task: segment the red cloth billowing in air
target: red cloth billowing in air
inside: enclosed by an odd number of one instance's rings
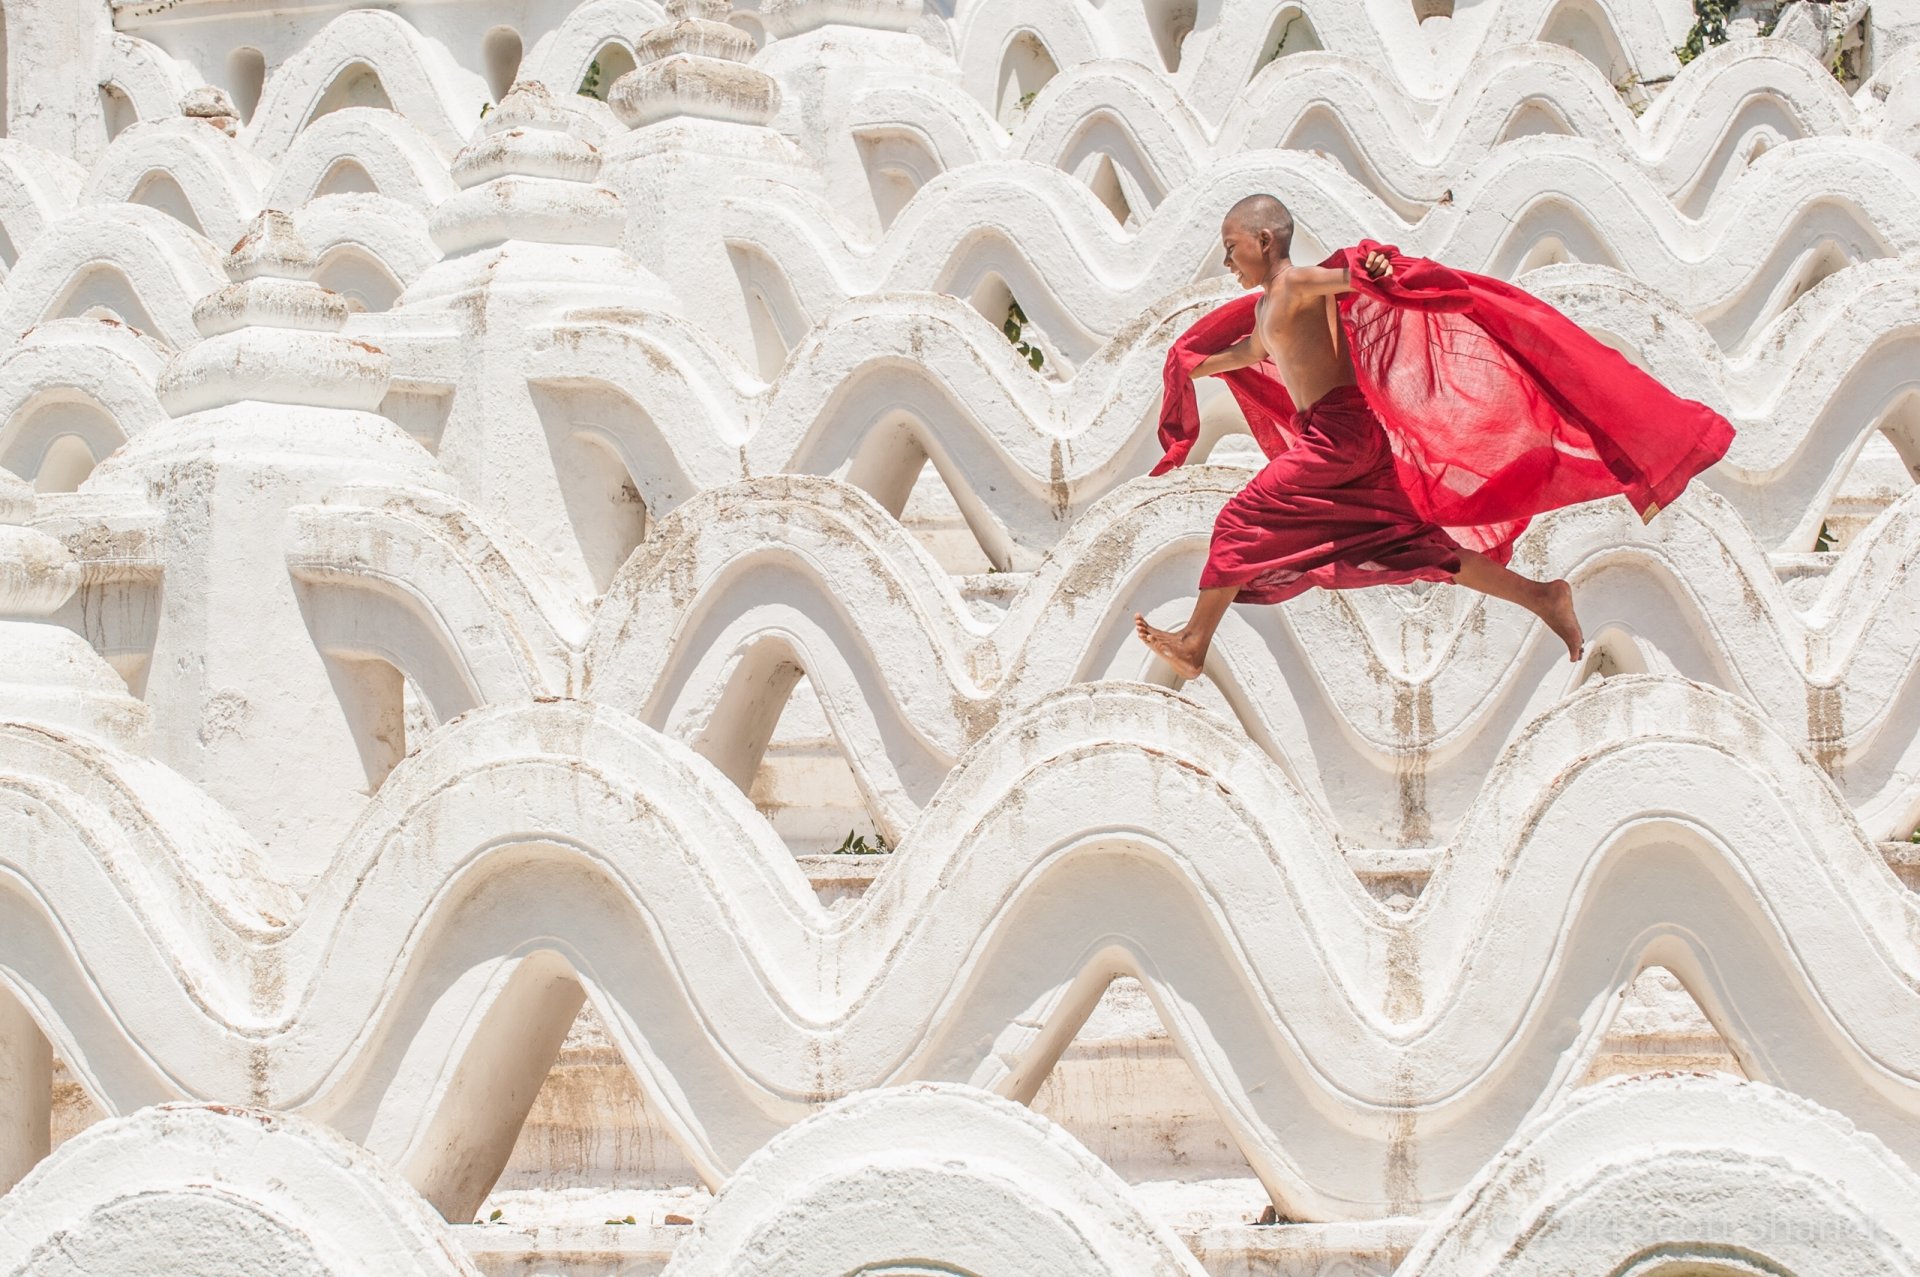
[[[1320,547],[1321,571],[1308,568],[1293,586],[1242,593],[1248,602],[1275,601],[1313,585],[1351,586],[1441,575],[1432,566],[1416,571],[1381,553],[1395,528],[1408,549],[1430,554],[1436,524],[1447,539],[1504,563],[1531,516],[1579,502],[1622,494],[1648,519],[1726,452],[1734,433],[1727,420],[1700,403],[1680,398],[1543,301],[1497,279],[1454,270],[1370,240],[1331,255],[1322,265],[1349,269],[1354,290],[1338,299],[1361,393],[1378,421],[1405,506],[1391,511],[1379,505],[1379,476],[1347,467],[1342,484],[1314,487],[1336,473],[1321,461],[1275,470],[1319,412],[1295,420],[1295,406],[1269,363],[1222,373],[1263,451],[1274,460],[1222,514],[1227,522],[1300,516],[1329,520],[1320,532],[1273,527],[1264,549],[1250,541],[1245,527],[1217,527],[1207,578],[1229,585],[1259,578],[1263,563],[1276,564],[1279,576],[1302,568],[1302,548]],[[1209,355],[1234,345],[1252,330],[1256,292],[1216,309],[1189,328],[1168,352],[1159,436],[1167,453],[1153,474],[1183,463],[1198,434],[1199,415],[1190,372]],[[1338,520],[1345,485],[1358,481],[1367,494],[1347,513],[1370,522],[1364,536]],[[1360,429],[1344,427],[1310,442],[1314,450],[1362,448]],[[1376,249],[1391,257],[1394,274],[1378,282],[1367,277],[1363,261]],[[1356,405],[1342,401],[1339,416],[1344,423]]]

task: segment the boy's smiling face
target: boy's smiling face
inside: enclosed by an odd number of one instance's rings
[[[1225,266],[1243,288],[1250,288],[1263,283],[1266,277],[1268,264],[1261,233],[1249,230],[1231,218],[1223,223],[1221,230]]]

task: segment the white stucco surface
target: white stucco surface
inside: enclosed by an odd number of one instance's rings
[[[1696,13],[1686,0],[574,0],[0,0],[0,1273],[969,1274],[1909,1273],[1920,1269],[1920,576],[1920,12],[1910,0],[1735,5],[1726,40],[1680,62]],[[1732,451],[1650,526],[1616,503],[1537,519],[1514,565],[1573,581],[1591,652],[1576,668],[1527,614],[1444,584],[1311,596],[1227,618],[1202,679],[1184,685],[1132,638],[1131,616],[1184,617],[1215,513],[1258,458],[1228,395],[1205,385],[1196,464],[1150,480],[1166,345],[1231,290],[1218,267],[1220,213],[1257,189],[1290,204],[1301,259],[1367,235],[1521,284],[1738,429]]]

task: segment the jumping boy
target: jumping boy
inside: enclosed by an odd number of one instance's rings
[[[1315,586],[1342,588],[1417,580],[1449,580],[1525,607],[1543,620],[1577,661],[1585,649],[1568,582],[1530,580],[1505,567],[1513,542],[1535,513],[1621,493],[1649,520],[1731,444],[1732,427],[1704,405],[1680,399],[1542,301],[1497,280],[1454,271],[1368,240],[1313,267],[1291,262],[1292,217],[1275,196],[1254,194],[1232,207],[1221,226],[1226,265],[1243,287],[1263,290],[1222,307],[1186,331],[1169,354],[1160,434],[1167,451],[1155,475],[1183,462],[1199,431],[1193,378],[1224,376],[1270,462],[1217,516],[1196,610],[1180,630],[1163,632],[1135,614],[1137,635],[1184,679],[1199,677],[1214,633],[1230,603],[1277,603]]]

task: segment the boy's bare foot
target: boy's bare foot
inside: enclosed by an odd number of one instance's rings
[[[1185,630],[1175,633],[1164,631],[1149,625],[1141,614],[1136,613],[1134,620],[1137,635],[1147,646],[1170,665],[1181,678],[1190,680],[1201,677],[1206,648],[1188,637]]]
[[[1571,587],[1565,579],[1545,583],[1545,598],[1539,614],[1552,630],[1567,646],[1570,661],[1579,661],[1584,653],[1584,635],[1574,609]]]

